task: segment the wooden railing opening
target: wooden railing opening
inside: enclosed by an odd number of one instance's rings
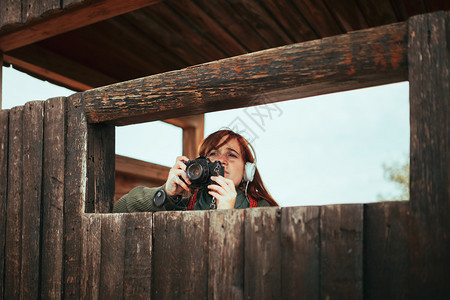
[[[443,299],[449,296],[449,197],[449,59],[450,15],[448,11],[413,17],[406,22],[258,52],[108,86],[42,102],[29,102],[24,106],[0,111],[0,284],[1,297],[5,299],[64,298],[164,299],[169,298],[293,298],[383,299],[398,298]],[[275,102],[405,80],[410,83],[411,159],[410,201],[406,202],[214,211],[110,214],[114,193],[114,126],[174,118],[220,110]]]

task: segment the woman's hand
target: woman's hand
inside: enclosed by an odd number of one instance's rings
[[[175,164],[170,170],[167,181],[165,185],[165,190],[167,194],[172,197],[179,195],[183,192],[183,190],[189,191],[189,187],[188,187],[191,183],[187,177],[186,172],[186,166],[183,162],[190,160],[185,156],[179,156],[176,160]]]
[[[218,184],[214,184],[208,185],[209,193],[212,196],[217,200],[217,209],[230,209],[234,208],[235,203],[237,194],[233,181],[222,176],[213,176],[210,178]]]

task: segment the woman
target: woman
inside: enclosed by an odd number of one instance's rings
[[[182,194],[192,192],[189,186],[191,183],[186,174],[185,162],[189,159],[184,156],[177,157],[176,161],[169,173],[167,181],[162,187],[156,188],[136,187],[123,197],[115,204],[113,212],[128,212],[174,210],[191,210],[245,208],[251,207],[278,206],[266,189],[254,162],[255,160],[251,150],[251,145],[240,135],[230,130],[220,130],[208,136],[202,143],[200,147],[199,155],[208,158],[211,162],[220,161],[224,167],[224,175],[212,176],[211,180],[216,183],[196,191],[189,197],[182,197]]]

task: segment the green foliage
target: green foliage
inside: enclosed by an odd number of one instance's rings
[[[389,165],[383,164],[382,166],[384,173],[385,178],[390,181],[394,183],[398,188],[400,193],[397,195],[377,195],[377,200],[379,201],[394,200],[392,201],[399,200],[409,200],[410,197],[409,192],[409,180],[410,174],[409,155],[405,162],[401,163],[395,162]]]

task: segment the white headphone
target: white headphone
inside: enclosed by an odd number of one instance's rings
[[[256,164],[251,162],[246,162],[245,166],[244,173],[243,177],[244,181],[248,182],[252,182],[253,181],[256,169]]]

